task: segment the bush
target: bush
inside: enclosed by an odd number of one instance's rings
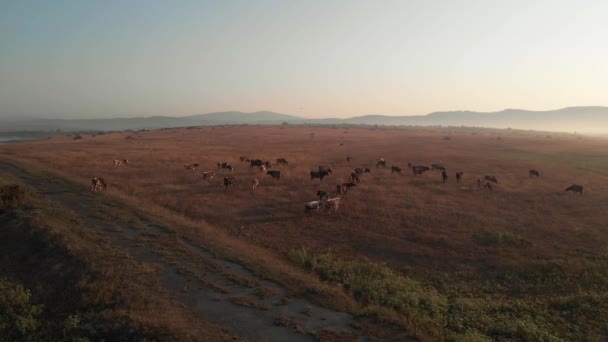
[[[35,305],[31,303],[31,294],[29,290],[18,284],[12,283],[0,278],[0,334],[8,340],[29,339],[34,337],[41,324],[38,318],[42,311],[42,305]]]

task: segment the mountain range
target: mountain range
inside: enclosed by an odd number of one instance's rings
[[[90,119],[51,119],[21,118],[0,118],[0,131],[51,131],[55,130],[70,131],[104,131],[152,129],[213,125],[240,124],[262,124],[266,125],[285,124],[325,124],[413,126],[462,126],[496,128],[504,128],[591,133],[608,133],[608,107],[589,106],[587,107],[569,107],[557,110],[541,111],[534,111],[515,109],[508,109],[496,112],[453,111],[431,113],[426,115],[406,116],[369,115],[348,118],[309,119],[296,116],[265,111],[246,113],[233,111],[212,113],[181,117],[160,116],[129,118]]]

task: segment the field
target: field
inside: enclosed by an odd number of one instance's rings
[[[79,141],[68,137],[0,146],[0,158],[67,177],[87,188],[92,177],[103,177],[108,183],[108,195],[131,200],[143,207],[160,210],[214,229],[208,232],[239,241],[269,258],[316,275],[323,283],[357,301],[361,309],[351,309],[356,315],[369,315],[397,323],[402,317],[406,325],[433,339],[468,340],[500,339],[549,340],[606,340],[608,330],[608,139],[524,131],[451,128],[306,127],[287,126],[226,126],[85,135]],[[317,199],[317,190],[334,191],[336,184],[345,183],[355,166],[371,168],[371,173],[361,176],[361,183],[344,195],[338,213],[304,215],[304,203]],[[281,180],[276,180],[239,160],[240,156],[272,161],[272,170],[281,170]],[[407,169],[408,162],[419,165],[442,164],[448,169],[449,181],[443,184],[440,172],[432,171],[416,177]],[[485,175],[495,175],[499,182],[492,190],[478,189],[476,179]],[[330,166],[334,172],[322,181],[308,177],[320,165]],[[583,197],[563,190],[572,183],[585,186]],[[215,170],[219,174],[210,182],[202,182],[201,171]],[[222,176],[236,177],[236,186],[224,189]],[[216,163],[229,162],[236,168],[233,172],[218,169]],[[198,163],[202,166],[194,172],[184,170],[184,163]],[[374,167],[378,157],[388,160],[386,169]],[[113,159],[129,159],[128,165],[114,167]],[[456,184],[455,172],[464,171],[464,182]],[[540,178],[528,177],[528,169],[539,169]],[[403,167],[403,174],[391,174],[391,165]],[[277,158],[286,158],[288,166],[273,165]],[[261,186],[252,192],[251,181],[256,176]]]

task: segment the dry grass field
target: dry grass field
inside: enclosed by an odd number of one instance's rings
[[[606,340],[608,334],[608,140],[563,134],[503,130],[335,127],[277,126],[225,126],[87,135],[78,141],[68,137],[0,146],[0,158],[64,174],[87,187],[92,177],[103,177],[108,183],[108,192],[138,199],[142,203],[161,207],[197,222],[202,222],[318,275],[329,284],[338,284],[362,305],[375,304],[401,316],[431,336],[442,339]],[[338,213],[304,215],[304,203],[317,199],[317,190],[334,191],[337,184],[345,183],[355,167],[369,167],[372,173],[361,176],[361,183],[344,195]],[[272,161],[271,170],[281,170],[281,180],[276,180],[239,160],[239,156]],[[416,177],[407,169],[408,162],[418,165],[442,164],[448,169],[448,183],[442,183],[440,171],[431,171]],[[476,179],[485,175],[495,175],[499,182],[492,190],[478,189]],[[309,173],[320,165],[330,166],[334,172],[322,181],[310,179]],[[563,190],[574,183],[585,186],[583,197]],[[236,177],[237,185],[226,189],[222,182],[223,175]],[[218,171],[218,175],[209,182],[203,182],[201,171]],[[194,172],[184,170],[184,163],[198,163],[202,166]],[[234,172],[216,168],[223,161],[234,165]],[[375,168],[377,158],[387,159],[387,169]],[[129,159],[127,166],[113,166],[113,159]],[[539,169],[541,178],[529,178],[528,169]],[[404,174],[391,174],[391,165],[401,166]],[[261,185],[254,193],[250,183],[257,176]],[[464,171],[463,183],[456,184],[455,172]],[[275,165],[276,158],[285,158],[290,165]]]

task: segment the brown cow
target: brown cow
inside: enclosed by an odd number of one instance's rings
[[[258,179],[257,177],[252,180],[252,190],[255,191],[259,185],[260,184]]]
[[[226,190],[230,184],[231,186],[232,184],[233,188],[236,182],[236,179],[233,177],[224,177],[224,183]]]
[[[391,166],[391,173],[397,173],[401,174],[402,169],[400,167],[396,166]]]
[[[461,170],[460,172],[456,172],[456,179],[457,183],[461,183],[463,175],[463,173]]]
[[[540,177],[540,173],[539,171],[535,169],[531,169],[530,171],[529,169],[529,176],[532,177]]]
[[[442,177],[443,183],[446,183],[448,179],[448,175],[446,171],[444,171],[446,170],[442,171]]]
[[[184,167],[186,171],[193,171],[200,166],[199,165],[198,163],[193,163],[191,164],[184,164]]]
[[[340,203],[340,197],[335,197],[337,198],[331,198],[325,201],[324,202],[325,207],[326,207],[329,214],[333,213],[331,212],[337,213]]]
[[[128,164],[129,161],[126,159],[122,159],[124,160],[114,160],[113,162],[114,166],[117,166],[124,165]]]

